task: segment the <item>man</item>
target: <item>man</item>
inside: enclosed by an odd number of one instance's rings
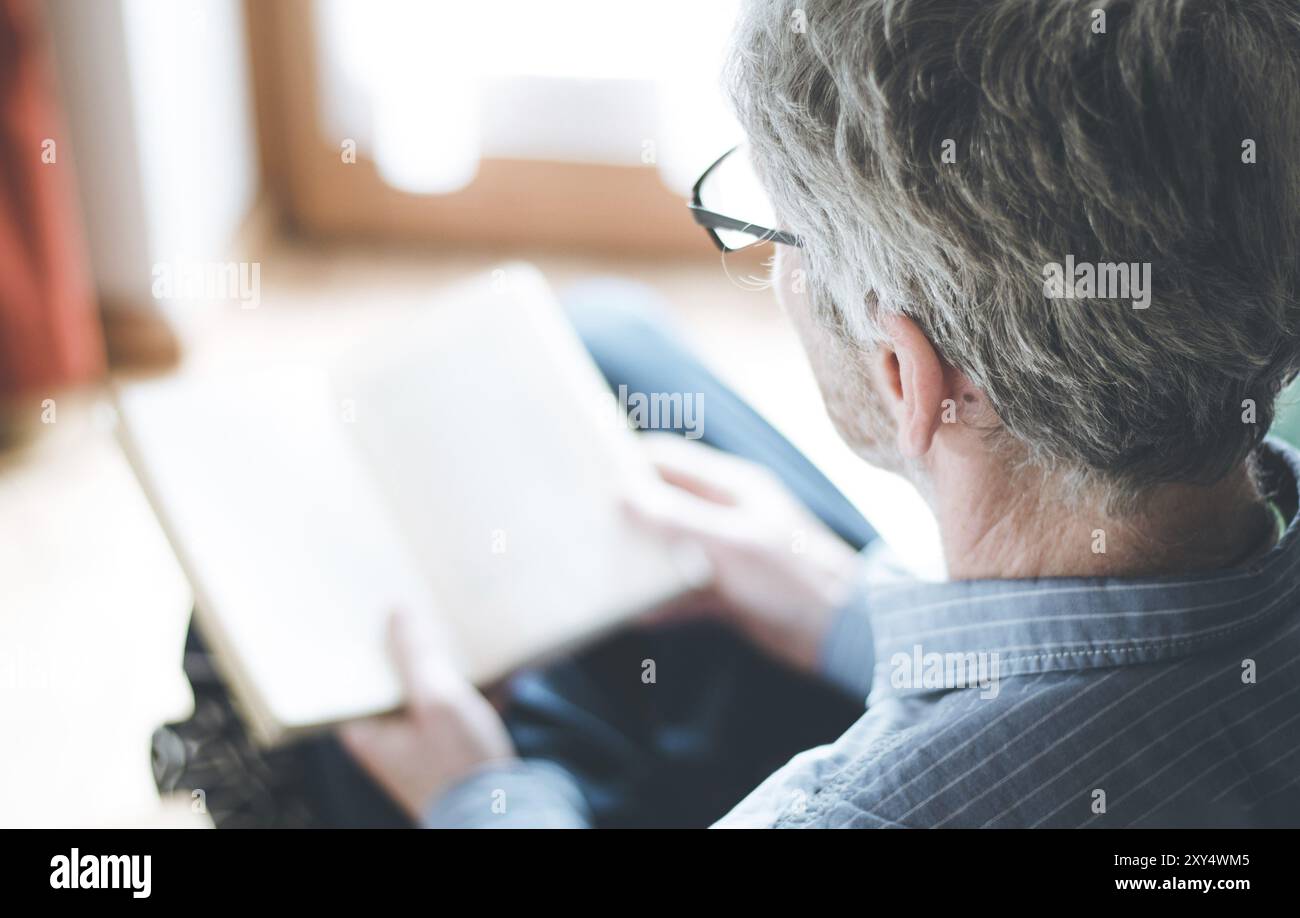
[[[639,515],[705,547],[717,570],[712,603],[675,630],[643,629],[556,671],[525,677],[502,718],[399,621],[397,645],[411,703],[406,715],[349,726],[343,743],[412,820],[433,825],[600,825],[688,821],[681,799],[724,826],[1109,826],[1300,823],[1300,538],[1295,521],[1300,454],[1265,437],[1278,394],[1300,366],[1297,244],[1300,240],[1300,15],[1287,0],[1086,0],[825,0],[801,10],[788,0],[758,0],[741,14],[729,77],[754,163],[778,215],[777,289],[810,355],[832,420],[861,457],[910,477],[937,514],[950,577],[936,584],[892,574],[885,550],[845,519],[826,490],[775,449],[771,464],[787,484],[813,481],[801,496],[821,523],[755,464],[679,439],[649,437],[670,496]],[[744,795],[753,766],[812,744]],[[633,658],[659,654],[658,685],[639,684]],[[701,221],[716,228],[744,226],[710,205]],[[694,636],[710,649],[694,660],[685,642]],[[744,689],[719,695],[711,679]]]

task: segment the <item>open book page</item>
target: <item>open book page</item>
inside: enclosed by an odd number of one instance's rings
[[[385,643],[388,612],[397,603],[433,614],[433,598],[387,514],[373,482],[347,437],[323,370],[282,368],[216,377],[166,379],[127,386],[118,395],[126,428],[125,445],[195,590],[200,625],[240,703],[262,740],[275,741],[281,733],[393,708],[401,701]]]
[[[697,583],[703,573],[699,557],[676,550],[629,524],[619,506],[620,495],[647,484],[653,474],[598,372],[540,275],[527,265],[512,265],[486,280],[452,291],[400,330],[385,333],[339,372],[336,392],[355,406],[354,434],[422,570],[426,572],[472,677],[481,683],[602,630]]]

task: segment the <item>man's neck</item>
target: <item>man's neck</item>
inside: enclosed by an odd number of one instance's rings
[[[928,476],[951,580],[1057,577],[1141,577],[1215,570],[1242,564],[1272,547],[1275,520],[1244,464],[1220,481],[1210,486],[1162,485],[1151,494],[1139,513],[1129,516],[1111,516],[1097,506],[1071,506],[1061,496],[1064,490],[1051,479],[1029,470],[1011,474],[1003,469],[962,464]]]

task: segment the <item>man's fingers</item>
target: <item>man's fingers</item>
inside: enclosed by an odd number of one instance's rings
[[[694,472],[664,463],[655,463],[655,469],[661,479],[668,484],[688,492],[702,499],[724,505],[734,505],[737,501],[737,495],[714,482],[708,481],[700,477]]]
[[[420,697],[425,693],[425,686],[410,612],[404,609],[398,609],[391,615],[388,626],[388,641],[389,651],[395,665],[404,696],[408,702]]]
[[[387,745],[391,735],[393,714],[357,719],[343,723],[336,729],[336,735],[340,743],[353,758],[369,769],[376,754]]]
[[[397,609],[389,621],[389,646],[406,702],[413,707],[436,701],[459,677],[452,672],[452,664],[432,625],[405,609]]]
[[[637,523],[672,537],[686,538],[705,543],[721,543],[732,542],[743,537],[742,524],[737,510],[697,496],[669,485],[664,485],[626,496],[623,503],[626,512]]]
[[[645,450],[661,476],[667,482],[716,503],[737,504],[741,496],[766,485],[770,476],[761,466],[706,445],[671,434],[651,434],[641,437]]]
[[[358,758],[370,750],[374,738],[379,728],[372,718],[363,718],[341,724],[336,731],[339,739],[343,746],[351,753]]]
[[[710,501],[723,504],[734,504],[737,498],[721,466],[713,461],[711,448],[689,444],[681,438],[674,435],[648,435],[642,438],[650,459],[661,479],[670,484]]]
[[[704,618],[718,618],[727,611],[724,600],[713,588],[704,588],[691,591],[648,610],[636,619],[635,624],[650,627],[656,627],[681,622],[698,620]]]

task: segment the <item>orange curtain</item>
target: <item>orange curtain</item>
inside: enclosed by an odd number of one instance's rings
[[[0,0],[0,396],[81,382],[99,374],[103,366],[103,346],[83,239],[67,135],[60,120],[49,58],[35,0]]]

